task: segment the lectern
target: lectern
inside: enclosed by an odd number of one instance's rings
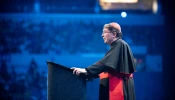
[[[47,91],[47,100],[86,100],[86,82],[85,78],[82,77],[84,76],[77,76],[73,74],[73,70],[65,66],[49,61],[47,61],[48,69],[48,75],[47,84],[48,82]]]

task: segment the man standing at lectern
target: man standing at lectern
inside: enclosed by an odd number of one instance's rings
[[[87,75],[87,77],[95,78],[99,76],[100,80],[100,87],[99,96],[99,100],[135,100],[135,92],[134,85],[133,74],[135,71],[135,64],[133,55],[131,50],[128,44],[123,40],[122,39],[122,35],[121,28],[119,24],[115,22],[110,22],[112,23],[106,24],[104,25],[103,29],[102,36],[104,40],[104,43],[108,44],[110,47],[110,49],[101,60],[97,61],[96,63],[91,65],[86,68],[72,68],[73,70],[73,74],[74,74],[78,75],[82,73],[86,75]]]

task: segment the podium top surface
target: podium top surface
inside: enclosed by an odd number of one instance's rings
[[[52,65],[60,67],[64,69],[72,72],[73,70],[74,69],[70,69],[70,68],[60,64],[50,61],[46,61],[47,65]]]

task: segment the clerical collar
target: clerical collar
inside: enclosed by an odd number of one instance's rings
[[[122,38],[119,38],[111,43],[111,46],[115,45],[118,40]]]

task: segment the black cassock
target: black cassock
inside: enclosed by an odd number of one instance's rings
[[[128,44],[123,40],[119,38],[111,44],[110,50],[107,52],[103,58],[94,64],[85,68],[87,70],[88,74],[87,76],[90,78],[95,78],[99,77],[100,79],[100,83],[99,100],[135,100],[135,94],[134,85],[133,74],[135,71],[135,64],[133,55],[131,50]]]

